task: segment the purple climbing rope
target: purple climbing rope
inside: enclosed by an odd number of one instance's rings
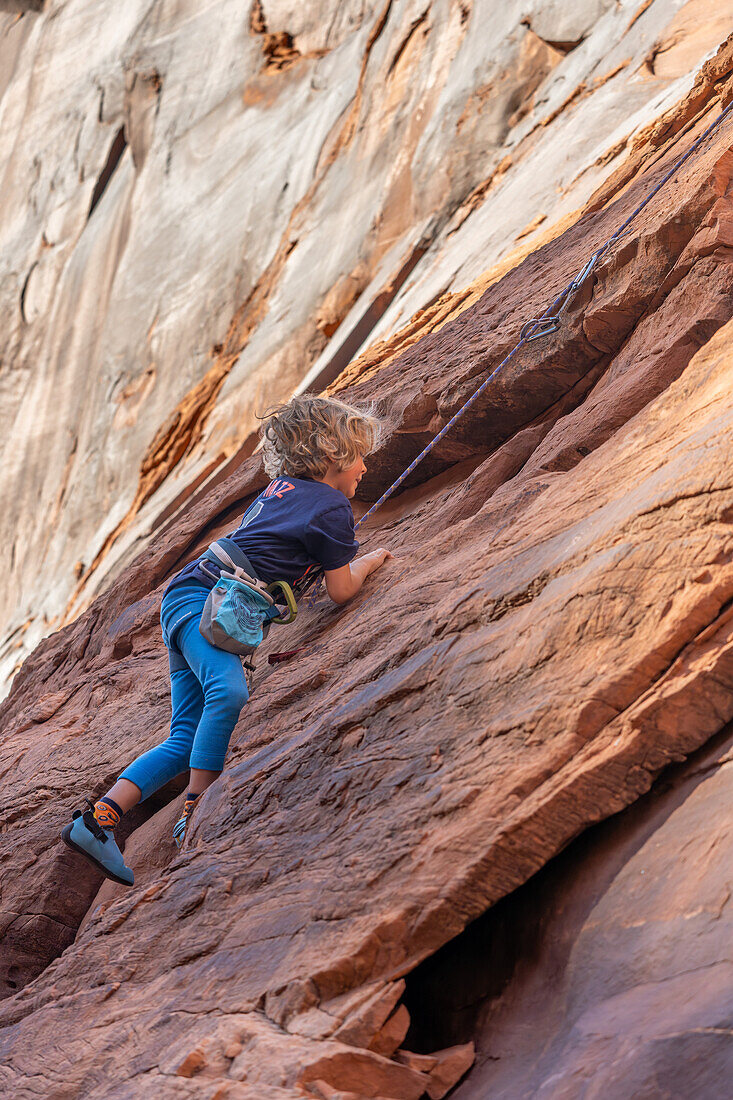
[[[733,98],[729,104],[690,147],[684,155],[679,158],[604,244],[596,249],[580,272],[563,289],[540,317],[531,319],[523,325],[517,342],[468,399],[456,412],[445,425],[360,519],[354,526],[358,528],[393,494],[476,401],[522,346],[533,340],[548,335],[559,328],[562,316],[567,309],[574,296],[601,259],[628,230],[633,221],[707,138],[733,110]],[[311,599],[313,603],[322,579],[322,572],[315,572],[309,579],[303,591],[315,582],[316,588]]]

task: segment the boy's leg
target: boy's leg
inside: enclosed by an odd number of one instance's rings
[[[134,885],[133,870],[127,866],[114,838],[114,829],[123,813],[175,775],[186,770],[196,727],[204,705],[203,692],[194,674],[179,655],[171,655],[171,690],[172,708],[171,731],[167,740],[136,759],[125,771],[108,793],[83,814],[77,811],[72,822],[63,829],[62,838],[67,845],[86,858],[109,878],[126,885]]]
[[[200,634],[197,621],[189,621],[182,626],[177,637],[177,642],[188,664],[200,684],[204,702],[202,712],[195,733],[188,763],[194,776],[209,785],[222,769],[230,739],[240,713],[249,696],[244,670],[239,656],[213,646]],[[204,773],[215,773],[208,777]]]
[[[196,796],[208,788],[221,774],[221,770],[214,770],[198,769],[190,768],[190,777],[189,788],[191,792],[196,792]]]
[[[196,675],[183,659],[174,654],[171,658],[171,700],[172,712],[169,735],[166,740],[137,757],[120,775],[106,797],[116,802],[125,810],[129,809],[139,801],[144,800],[170,780],[188,769],[191,748],[204,707],[204,695]]]
[[[134,807],[141,800],[141,789],[134,783],[125,779],[118,779],[106,794],[98,802],[105,802],[120,816]]]
[[[178,633],[178,643],[184,656],[200,682],[204,700],[203,712],[196,731],[190,756],[190,782],[182,816],[174,827],[173,834],[176,844],[180,847],[184,840],[188,818],[200,794],[211,785],[221,772],[231,735],[241,710],[248,698],[248,690],[241,662],[238,656],[212,646],[200,633],[197,623],[187,623]]]

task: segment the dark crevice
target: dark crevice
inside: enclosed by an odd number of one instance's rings
[[[389,77],[395,69],[408,46],[415,33],[427,20],[430,7],[429,5],[419,17],[412,22],[405,36],[396,51],[389,65],[387,72],[387,77]],[[424,33],[427,33],[427,27]]]
[[[93,192],[87,219],[88,220],[101,199],[120,161],[127,146],[127,142],[123,125],[117,132],[113,141],[105,164],[99,176]]]
[[[364,344],[420,260],[429,249],[429,241],[421,240],[415,247],[395,276],[383,290],[379,292],[356,323],[329,361],[309,385],[308,392],[318,393],[334,382]]]
[[[622,811],[587,829],[527,882],[466,927],[464,931],[407,975],[404,1001],[412,1021],[403,1046],[420,1054],[475,1040],[477,1047],[477,1063],[470,1077],[502,1053],[481,1049],[514,976],[551,964],[557,984],[585,920],[627,864],[667,820],[719,766],[733,742],[733,725],[728,724],[682,763],[666,767],[646,794]],[[548,1004],[543,1011],[549,1021],[554,1010],[548,990]],[[558,921],[564,932],[558,940]],[[538,1035],[538,1050],[544,1040]]]
[[[546,44],[557,51],[566,55],[578,47],[585,39],[583,36],[575,40],[560,40],[542,39]]]
[[[570,53],[585,41],[585,34],[574,40],[550,39],[541,35],[532,27],[531,20],[527,18],[521,21],[522,25],[531,30],[534,35],[551,48],[565,55]]]
[[[33,272],[37,265],[37,260],[31,266],[25,279],[21,290],[20,301],[20,310],[23,321],[27,324],[28,323],[28,319],[25,308],[27,291],[30,279]]]

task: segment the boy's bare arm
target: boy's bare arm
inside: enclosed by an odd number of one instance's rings
[[[338,569],[325,571],[325,581],[328,594],[335,603],[342,604],[346,602],[360,590],[367,576],[383,565],[384,561],[394,556],[389,550],[381,547],[364,555],[347,565]]]

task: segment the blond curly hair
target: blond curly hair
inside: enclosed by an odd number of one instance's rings
[[[384,425],[370,410],[356,407],[334,398],[300,395],[267,411],[261,419],[265,421],[260,431],[265,472],[272,478],[282,476],[321,478],[326,474],[331,461],[342,471],[376,448]]]

